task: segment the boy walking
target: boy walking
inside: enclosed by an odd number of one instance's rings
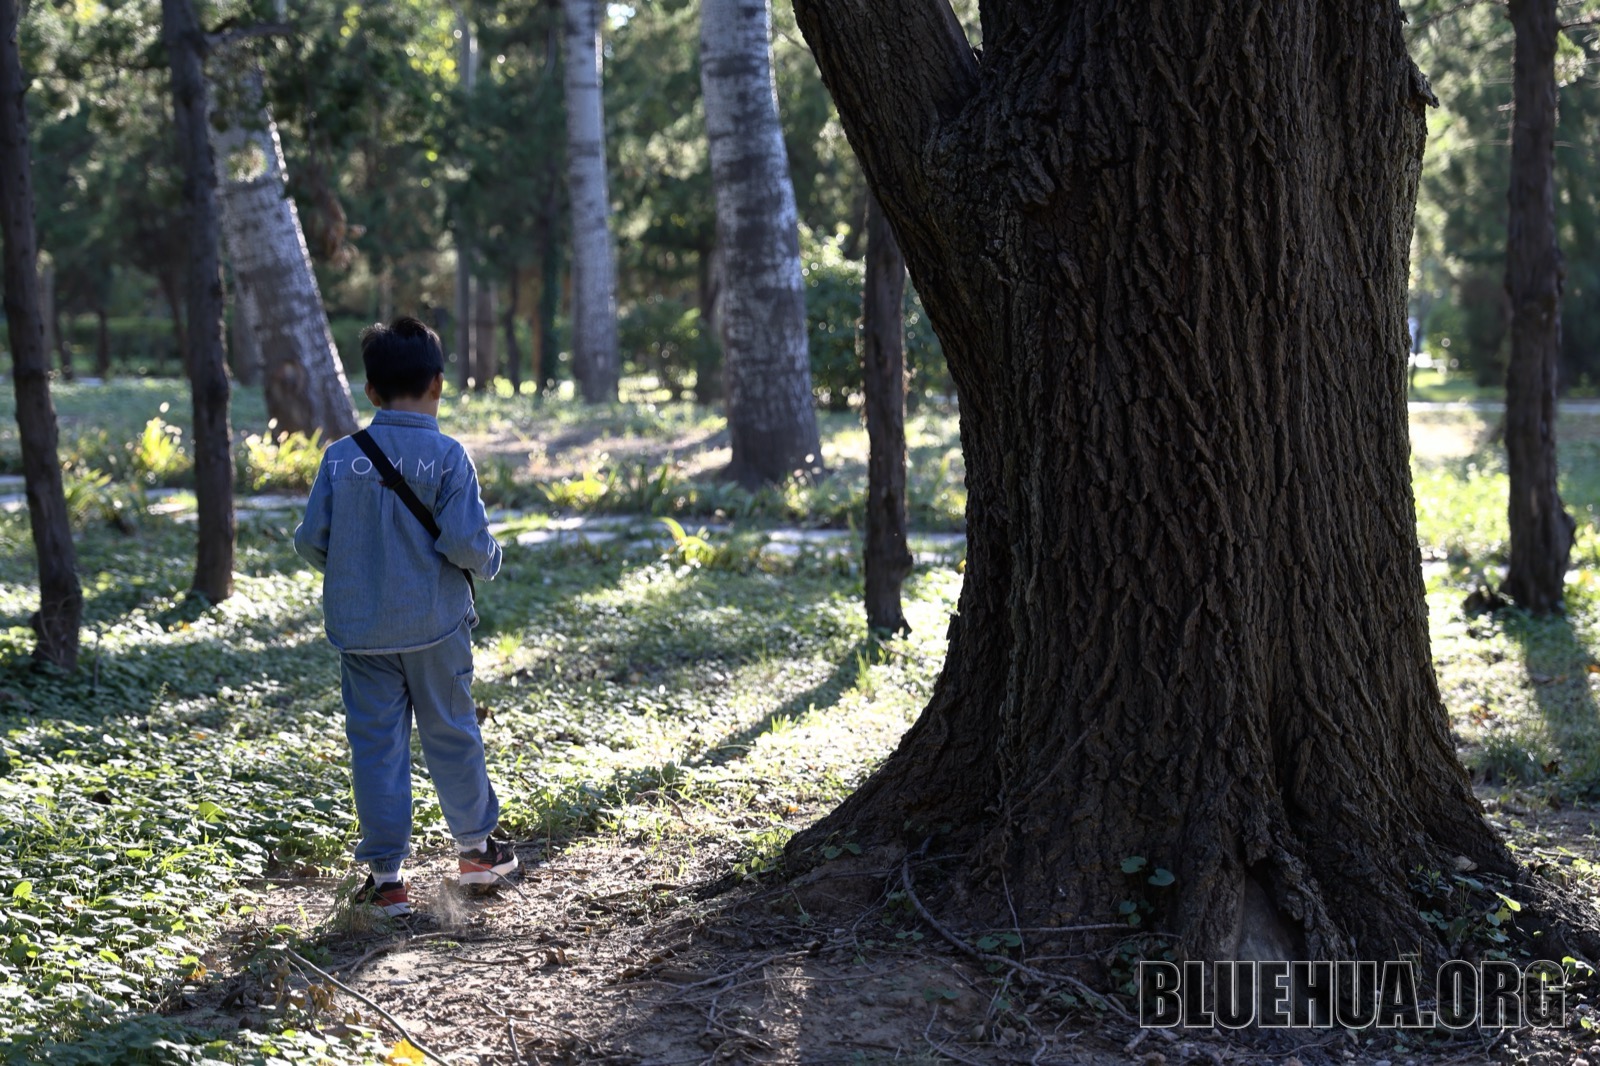
[[[367,396],[378,410],[368,429],[327,447],[294,543],[297,552],[322,573],[326,634],[341,654],[341,677],[355,798],[362,836],[354,857],[371,871],[358,899],[394,917],[411,913],[401,867],[411,850],[411,734],[413,717],[446,822],[460,850],[460,882],[491,885],[518,868],[514,850],[488,836],[498,823],[499,804],[486,772],[484,751],[470,689],[472,678],[471,628],[477,624],[471,574],[491,580],[500,569],[502,550],[489,531],[474,467],[463,446],[437,429],[444,365],[439,337],[418,319],[405,317],[366,329],[361,336]]]

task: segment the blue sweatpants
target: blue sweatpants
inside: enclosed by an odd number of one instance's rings
[[[421,650],[391,654],[342,654],[341,675],[355,798],[362,836],[354,857],[378,874],[397,871],[410,852],[412,799],[410,740],[414,715],[423,753],[448,827],[458,843],[481,842],[498,823],[499,804],[486,772],[483,744],[470,691],[473,671],[470,627],[464,622],[456,633],[440,643]]]

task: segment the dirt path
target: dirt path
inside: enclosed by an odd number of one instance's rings
[[[964,957],[889,896],[889,876],[880,899],[847,925],[814,920],[780,887],[744,885],[716,894],[735,856],[709,838],[689,856],[645,844],[595,840],[545,856],[537,842],[517,846],[526,868],[517,886],[486,898],[463,898],[453,885],[451,860],[435,855],[411,867],[412,898],[424,917],[409,928],[369,920],[338,905],[334,880],[317,878],[260,884],[262,909],[206,961],[217,976],[182,1012],[196,1022],[254,1025],[284,1000],[305,1002],[309,982],[290,966],[262,964],[274,925],[295,926],[324,969],[386,1010],[417,1042],[452,1062],[502,1066],[525,1063],[595,1063],[682,1066],[692,1063],[856,1063],[927,1062],[1064,1064],[1273,1062],[1285,1066],[1359,1062],[1397,1066],[1487,1062],[1551,1065],[1580,1062],[1593,1041],[1576,1019],[1568,1030],[1396,1039],[1322,1031],[1230,1041],[1217,1032],[1146,1033],[1111,1014],[1073,1005],[1071,987],[1016,979]],[[1485,793],[1494,818],[1518,817],[1532,848],[1596,857],[1596,812],[1528,810]],[[364,1024],[381,1027],[377,1012],[339,991],[322,1000],[324,1027],[355,1008]]]

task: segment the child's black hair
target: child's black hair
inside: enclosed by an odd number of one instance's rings
[[[424,323],[414,317],[402,316],[386,326],[380,323],[367,327],[359,336],[367,381],[386,404],[398,398],[416,399],[425,396],[434,379],[444,371],[444,356],[438,335]]]

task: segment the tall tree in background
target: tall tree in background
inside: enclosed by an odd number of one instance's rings
[[[869,439],[868,478],[864,564],[865,606],[870,629],[898,633],[909,630],[902,608],[901,585],[914,563],[907,544],[904,321],[905,265],[891,228],[876,200],[868,198],[867,239],[863,305],[863,371],[866,427]]]
[[[351,394],[333,339],[294,200],[286,192],[286,166],[276,125],[263,105],[262,74],[246,56],[229,54],[219,58],[242,69],[218,75],[221,129],[214,132],[214,149],[221,187],[223,233],[232,267],[239,329],[253,337],[255,351],[260,353],[267,410],[277,432],[320,433],[325,442],[340,438],[357,429]]]
[[[1485,821],[1455,752],[1432,668],[1410,485],[1405,378],[1407,253],[1429,93],[1407,54],[1396,7],[1372,2],[1210,0],[1179,11],[1144,0],[988,0],[980,60],[947,5],[919,0],[797,0],[800,23],[938,331],[959,393],[968,490],[968,568],[945,665],[928,706],[892,756],[845,804],[788,846],[800,865],[828,838],[856,840],[876,870],[935,836],[934,851],[963,856],[950,881],[969,927],[1113,922],[1131,892],[1151,907],[1147,920],[1189,958],[1391,958],[1397,950],[1437,957],[1447,948],[1419,915],[1409,883],[1414,869],[1450,869],[1462,858],[1504,875],[1514,864]],[[1062,953],[1110,944],[1084,932],[1058,938]],[[1171,874],[1153,884],[1124,864],[1133,855]]]
[[[475,309],[473,303],[473,266],[475,255],[468,223],[458,207],[454,215],[454,242],[456,253],[455,285],[454,292],[456,383],[459,390],[465,392],[472,382]],[[476,87],[479,56],[477,42],[468,8],[464,2],[456,7],[456,20],[459,39],[458,67],[461,79],[460,89],[469,107]]]
[[[82,601],[58,455],[58,427],[49,385],[49,354],[45,347],[38,276],[30,150],[25,100],[26,83],[19,51],[19,9],[16,0],[0,0],[0,236],[3,240],[4,304],[12,356],[17,419],[29,515],[40,580],[40,599],[34,656],[69,670],[76,668]]]
[[[499,372],[496,335],[498,324],[496,320],[496,307],[497,293],[495,283],[490,279],[479,277],[474,279],[473,366],[473,386],[478,391],[485,391],[491,388]]]
[[[217,191],[218,179],[210,133],[209,91],[203,63],[209,47],[190,0],[162,0],[162,35],[171,68],[171,88],[182,169],[188,251],[187,292],[188,346],[187,369],[191,381],[195,486],[197,501],[197,561],[192,590],[215,604],[232,594],[235,533],[231,431],[229,423],[230,385],[225,366],[223,296],[219,256],[220,214]]]
[[[601,0],[562,0],[565,35],[565,95],[568,133],[567,160],[573,232],[572,365],[584,399],[591,404],[616,400],[620,368],[616,316],[616,261],[611,229],[602,93]]]
[[[729,476],[746,485],[778,482],[795,473],[812,476],[822,473],[820,442],[811,388],[803,283],[800,265],[796,207],[780,125],[770,61],[770,9],[766,0],[705,0],[701,7],[701,75],[723,271],[716,315],[726,363],[728,422],[732,448]]]
[[[1509,0],[1509,14],[1515,37],[1513,65],[1513,121],[1505,285],[1510,300],[1511,351],[1507,374],[1505,441],[1508,461],[1510,545],[1508,571],[1501,592],[1531,612],[1545,614],[1562,609],[1567,566],[1576,526],[1559,495],[1555,431],[1561,330],[1562,267],[1556,232],[1554,148],[1557,119],[1556,51],[1560,28],[1555,0]]]

